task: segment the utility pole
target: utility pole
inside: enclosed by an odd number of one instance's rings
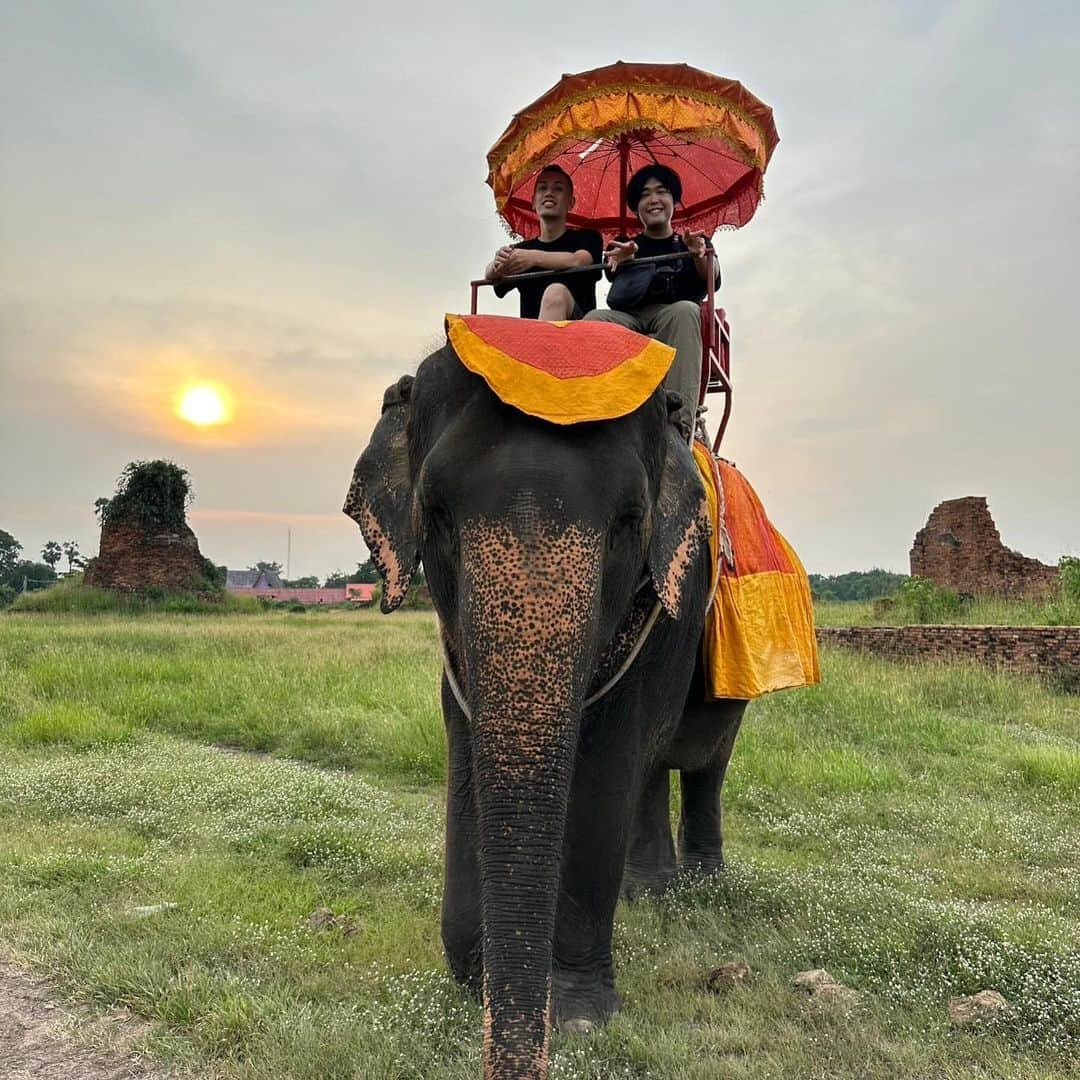
[[[286,580],[291,580],[291,537],[292,533],[291,528],[289,526],[287,536],[287,549],[286,572]]]

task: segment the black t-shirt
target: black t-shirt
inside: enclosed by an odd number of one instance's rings
[[[688,258],[669,264],[657,264],[661,266],[670,266],[676,269],[673,300],[690,300],[700,304],[707,294],[707,283],[698,273],[693,259]],[[650,237],[644,232],[631,238],[639,246],[635,257],[640,258],[666,255],[687,250],[680,236],[675,232],[670,237],[659,239]],[[718,272],[714,283],[719,288],[720,280]],[[618,237],[619,242],[625,242],[626,237]]]
[[[509,285],[496,282],[494,289],[497,296],[502,297],[516,287],[520,292],[520,317],[535,319],[539,317],[541,300],[545,289],[553,283],[562,283],[568,288],[583,314],[596,308],[596,282],[600,279],[601,271],[590,273],[581,272],[566,274]],[[548,243],[536,238],[518,243],[513,247],[525,250],[574,253],[581,250],[589,251],[592,263],[601,263],[603,244],[600,234],[592,230],[567,229],[560,237]],[[533,266],[522,272],[529,272],[544,268]]]

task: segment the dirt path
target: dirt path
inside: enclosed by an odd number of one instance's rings
[[[0,1077],[7,1080],[174,1080],[175,1074],[153,1070],[132,1053],[130,1045],[148,1030],[143,1022],[123,1010],[112,1010],[103,1016],[94,1016],[85,1010],[57,1002],[46,982],[26,974],[0,957]]]

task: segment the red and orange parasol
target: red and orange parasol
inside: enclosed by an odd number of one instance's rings
[[[573,178],[576,204],[567,221],[571,227],[593,227],[608,239],[626,231],[630,216],[623,197],[626,181],[635,170],[654,161],[671,166],[681,175],[684,196],[673,217],[676,228],[712,233],[722,227],[740,227],[750,220],[763,196],[763,176],[779,139],[770,109],[735,80],[721,78],[685,65],[620,63],[568,76],[516,116],[488,154],[489,177],[498,212],[514,235],[534,235],[539,227],[531,203],[534,178],[544,166],[555,162]]]

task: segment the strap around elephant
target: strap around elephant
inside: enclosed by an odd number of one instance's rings
[[[653,606],[633,645],[616,671],[600,689],[586,698],[582,708],[589,708],[609,693],[627,673],[644,646],[656,623],[663,606],[658,599]],[[440,623],[440,643],[442,651],[444,672],[453,695],[466,720],[471,722],[472,715],[454,672],[447,646],[447,637]]]

